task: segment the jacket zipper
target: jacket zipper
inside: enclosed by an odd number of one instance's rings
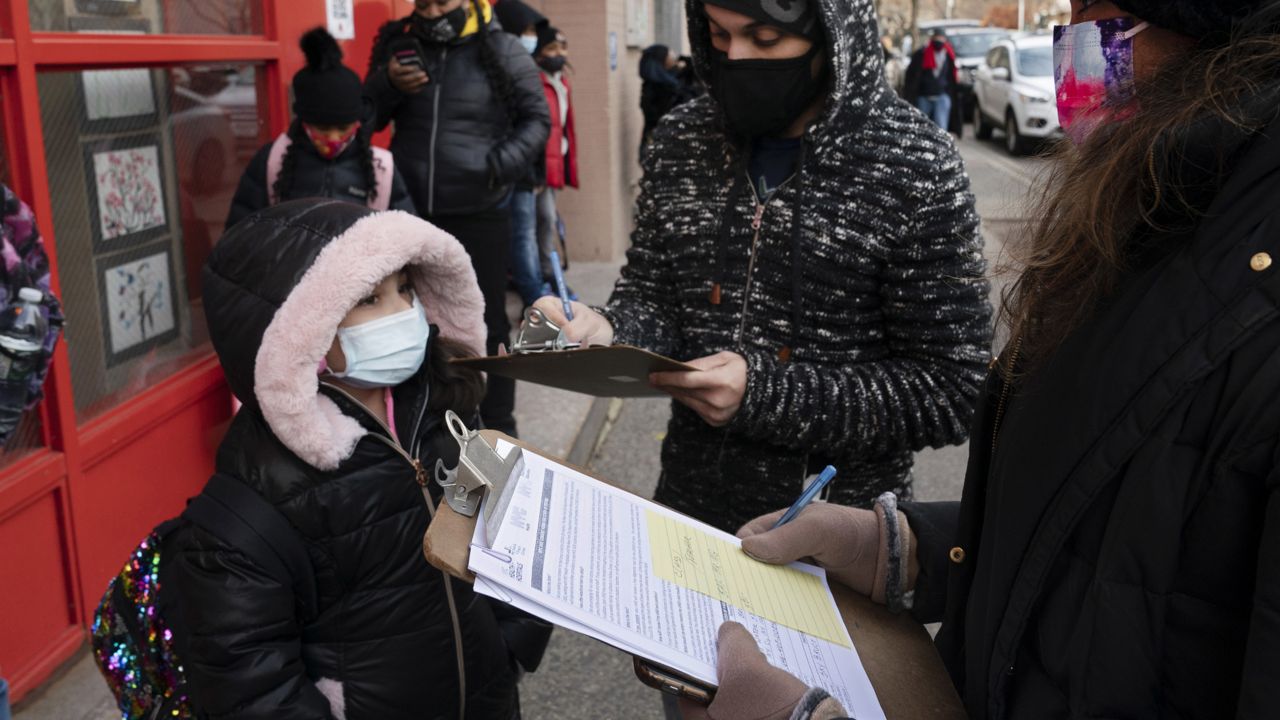
[[[744,341],[745,327],[750,301],[750,293],[753,285],[754,271],[758,255],[759,242],[762,231],[762,222],[765,210],[777,193],[791,181],[789,177],[775,189],[769,200],[761,201],[757,190],[752,183],[752,192],[755,205],[755,210],[752,222],[753,237],[738,331],[735,343],[738,351],[742,352]],[[748,175],[747,181],[751,185],[751,179]]]
[[[421,405],[412,430],[413,443],[409,453],[393,439],[390,427],[350,394],[341,388],[330,383],[320,383],[326,387],[335,391],[347,398],[356,406],[360,408],[382,428],[388,433],[384,436],[373,433],[373,437],[382,442],[406,459],[415,471],[415,479],[422,489],[430,519],[434,520],[436,511],[428,490],[429,475],[417,457],[420,450],[420,441],[419,432],[430,397],[428,385],[428,398]],[[450,609],[459,683],[459,718],[465,718],[466,702],[466,686],[465,657],[457,603],[452,588],[452,581],[447,573],[441,571],[447,602]]]
[[[428,216],[434,215],[436,151],[439,123],[440,91],[440,81],[436,79],[433,83],[433,119],[429,152]],[[447,60],[448,48],[444,47],[441,51],[439,71],[437,73],[437,77],[443,76]]]
[[[1022,338],[1020,335],[1015,342],[1006,371],[1002,373],[1002,388],[993,425],[991,451],[991,459],[994,460],[1000,429],[1012,387],[1012,374],[1019,358],[1022,345]],[[999,358],[996,358],[995,368],[999,373],[1000,369]]]

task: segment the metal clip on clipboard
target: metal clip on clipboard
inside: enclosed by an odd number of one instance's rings
[[[447,469],[442,460],[437,460],[435,468],[436,482],[444,489],[444,499],[453,510],[466,517],[474,517],[483,504],[487,544],[491,545],[504,519],[517,481],[524,468],[523,450],[515,446],[504,459],[481,435],[478,430],[469,430],[454,411],[447,411],[446,424],[460,446],[459,464],[454,470]],[[487,492],[491,495],[488,502],[482,502]]]
[[[576,349],[580,347],[580,343],[568,341],[562,329],[548,318],[538,309],[530,307],[526,311],[515,341],[512,347],[512,354],[519,354]]]

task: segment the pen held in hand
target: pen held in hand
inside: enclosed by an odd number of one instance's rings
[[[791,521],[827,487],[837,473],[836,467],[828,465],[814,482],[808,486],[795,502],[771,529],[776,529]]]
[[[550,256],[557,292],[562,302],[565,315],[568,322],[574,319],[567,285],[565,281],[558,252],[554,250],[550,252]]]

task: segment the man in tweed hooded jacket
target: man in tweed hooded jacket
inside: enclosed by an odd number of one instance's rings
[[[825,104],[804,132],[796,173],[761,202],[746,172],[749,143],[731,141],[715,83],[716,65],[726,58],[713,48],[704,0],[689,0],[687,13],[695,67],[713,89],[707,96],[681,106],[661,121],[646,158],[631,250],[603,318],[582,306],[566,331],[592,341],[592,323],[612,325],[612,339],[707,367],[740,367],[746,376],[739,404],[720,417],[679,389],[663,450],[657,501],[731,532],[760,513],[791,504],[809,475],[829,462],[840,469],[829,499],[864,506],[886,491],[908,497],[913,451],[964,442],[989,353],[990,311],[981,237],[965,170],[949,136],[896,96],[885,82],[872,0],[789,0],[790,9],[806,4],[816,13],[828,81]],[[538,305],[556,320],[558,302]]]

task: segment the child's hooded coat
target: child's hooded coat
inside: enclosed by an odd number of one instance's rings
[[[217,471],[239,478],[272,503],[303,537],[316,571],[319,617],[300,619],[293,593],[242,554],[197,528],[178,538],[175,575],[187,632],[183,652],[192,700],[209,718],[343,718],[350,720],[456,717],[464,694],[467,718],[511,718],[515,709],[515,681],[504,644],[487,602],[425,563],[420,544],[430,518],[411,458],[430,468],[438,456],[453,464],[458,449],[435,412],[427,412],[426,370],[395,389],[395,421],[402,444],[395,443],[377,420],[349,397],[320,385],[316,370],[345,314],[383,278],[408,265],[434,331],[477,350],[484,346],[483,303],[468,256],[455,239],[418,218],[399,212],[375,212],[345,202],[317,200],[286,203],[249,217],[223,237],[204,270],[204,297],[211,336],[233,391],[244,402],[217,454]]]

